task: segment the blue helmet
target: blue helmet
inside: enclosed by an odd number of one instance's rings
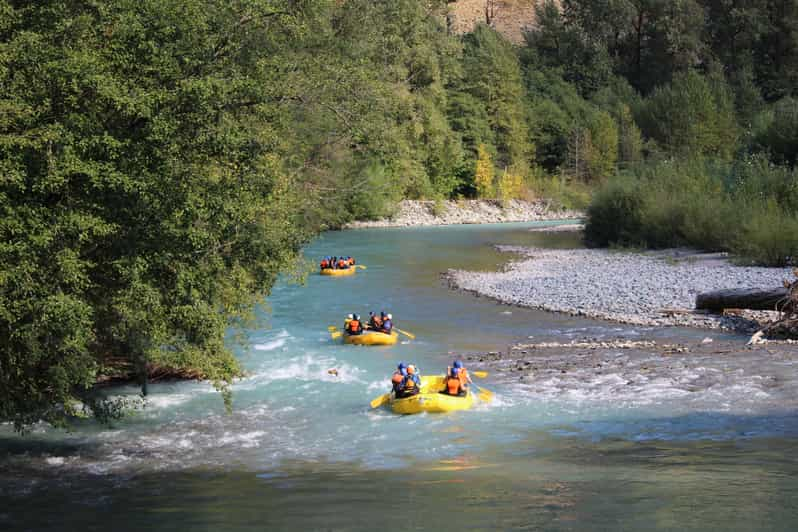
[[[453,368],[458,369],[462,368],[463,366],[462,362],[460,360],[456,360],[453,364]]]
[[[398,369],[405,369],[407,366],[408,365],[404,362],[400,362],[398,365]]]

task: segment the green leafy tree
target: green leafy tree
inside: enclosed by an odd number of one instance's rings
[[[669,153],[693,156],[698,155],[712,156],[727,160],[731,159],[737,147],[738,131],[735,117],[733,100],[730,90],[722,79],[705,77],[694,71],[675,76],[673,83],[656,90],[646,102],[640,117],[641,126],[644,132],[663,146]]]
[[[40,419],[60,424],[79,404],[97,405],[91,389],[98,372],[110,364],[129,364],[143,372],[148,364],[195,370],[221,387],[240,372],[238,364],[224,341],[228,328],[248,320],[252,307],[266,295],[281,270],[291,263],[311,230],[298,215],[301,199],[280,154],[280,98],[292,96],[268,66],[279,51],[274,40],[303,32],[291,5],[281,2],[234,3],[186,0],[172,2],[120,0],[101,4],[46,1],[4,6],[0,79],[3,112],[0,127],[0,234],[0,419],[13,420],[18,428]]]
[[[586,156],[587,170],[591,179],[600,179],[608,177],[614,173],[618,156],[619,138],[617,125],[611,116],[603,111],[598,111],[592,118],[589,129],[590,133],[588,137],[590,141],[586,147]]]

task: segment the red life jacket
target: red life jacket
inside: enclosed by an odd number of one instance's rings
[[[344,269],[346,266],[346,264],[344,260],[339,260],[338,263],[338,268],[340,269]]]
[[[328,261],[325,259],[321,261],[320,266],[323,269],[325,269],[329,267],[329,261]]]
[[[357,333],[361,330],[361,325],[359,321],[354,319],[349,322],[349,329],[350,333]]]

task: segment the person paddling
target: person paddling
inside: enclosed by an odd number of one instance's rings
[[[447,368],[447,374],[445,380],[446,387],[444,393],[455,396],[464,396],[467,394],[469,385],[472,381],[466,369],[460,360],[455,360],[452,366]]]
[[[345,325],[345,331],[350,335],[359,335],[363,333],[363,326],[359,315],[353,314],[351,319]]]
[[[395,398],[401,398],[409,397],[420,393],[421,380],[417,370],[413,364],[407,365],[407,374],[402,381],[399,388],[395,392]]]
[[[386,314],[383,312],[381,315],[381,322],[382,322],[380,331],[386,334],[391,334],[393,325],[392,324],[392,316],[390,313]]]
[[[392,376],[391,383],[392,381],[392,391],[397,394],[402,387],[403,380],[407,375],[407,366],[404,362],[400,362],[398,365],[396,370]]]
[[[376,315],[373,311],[369,311],[369,317],[368,328],[375,331],[380,331],[382,328],[382,321],[380,317]]]

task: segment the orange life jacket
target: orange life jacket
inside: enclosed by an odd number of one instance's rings
[[[447,391],[449,395],[458,395],[459,393],[461,384],[459,378],[454,378],[449,375],[446,380]]]
[[[357,333],[361,330],[361,325],[359,321],[354,319],[349,322],[349,329],[350,333]]]
[[[323,270],[324,269],[328,268],[329,264],[329,262],[325,259],[321,261],[320,266]]]
[[[346,262],[343,260],[339,260],[338,263],[338,268],[340,269],[344,269],[346,266]]]
[[[450,366],[447,370],[447,375],[446,382],[447,390],[450,395],[455,395],[459,394],[461,389],[465,389],[468,382],[468,374],[466,368],[459,368],[457,372],[457,377],[452,377],[451,372],[452,368]]]
[[[402,381],[404,377],[403,376],[400,371],[396,371],[393,375],[391,380],[394,385],[399,385]]]

